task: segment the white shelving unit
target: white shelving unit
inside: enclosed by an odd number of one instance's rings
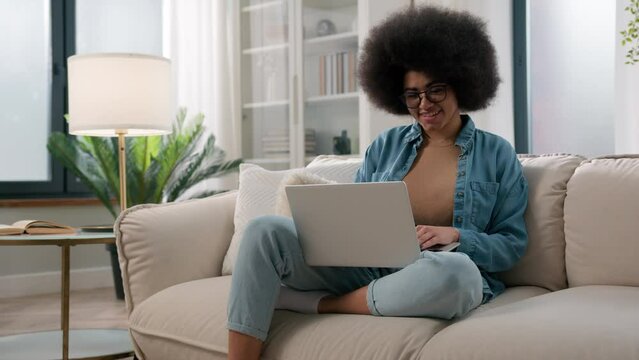
[[[330,52],[335,49],[351,48],[356,50],[358,41],[358,36],[357,32],[352,31],[348,32],[311,38],[304,41],[305,53],[307,55],[321,54]]]
[[[383,0],[239,0],[234,2],[233,31],[237,40],[234,55],[239,69],[235,72],[234,103],[238,114],[234,122],[242,159],[272,169],[282,169],[304,166],[317,155],[334,153],[334,139],[346,131],[351,152],[356,157],[379,130],[371,123],[372,116],[377,116],[357,87],[356,76],[357,57],[360,45],[372,24],[400,7],[408,5],[409,0],[390,2]]]
[[[331,103],[336,100],[355,100],[359,99],[359,92],[350,92],[348,93],[337,94],[331,95],[323,95],[310,97],[306,99],[307,104],[318,103]]]
[[[279,101],[269,101],[263,102],[247,103],[242,106],[245,109],[266,108],[269,107],[286,106],[289,104],[289,100],[281,100]]]
[[[289,45],[286,43],[282,44],[279,44],[267,46],[258,47],[243,49],[242,52],[244,55],[255,54],[266,53],[271,51],[282,50],[287,49]]]
[[[351,138],[351,152],[358,153],[359,123],[359,94],[354,87],[354,66],[359,37],[357,25],[358,7],[361,0],[240,0],[235,5],[235,30],[238,41],[237,56],[240,66],[237,81],[239,85],[239,115],[236,128],[241,132],[238,139],[245,161],[273,169],[280,169],[303,166],[318,154],[333,154],[333,139],[346,130]],[[345,62],[351,52],[351,67]],[[337,57],[340,59],[341,70],[337,68]],[[331,68],[326,62],[333,61]]]
[[[274,7],[281,6],[283,2],[283,0],[276,0],[274,1],[267,1],[246,6],[243,6],[241,10],[243,12],[249,12],[261,10],[271,7]]]

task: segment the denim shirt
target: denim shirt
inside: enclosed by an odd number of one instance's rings
[[[511,269],[524,253],[527,245],[527,233],[524,220],[524,213],[527,206],[528,194],[528,186],[515,152],[512,146],[504,139],[496,135],[475,128],[473,121],[466,115],[462,115],[462,128],[456,139],[456,145],[461,149],[458,162],[454,195],[453,220],[452,226],[458,229],[460,234],[458,251],[467,254],[480,270],[483,280],[484,303],[503,292],[505,288],[504,284],[496,277],[496,273]],[[421,127],[417,121],[410,125],[391,128],[378,136],[367,149],[362,167],[357,172],[354,182],[402,181],[410,169],[424,140]]]

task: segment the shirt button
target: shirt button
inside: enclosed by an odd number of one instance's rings
[[[462,216],[458,216],[456,219],[457,224],[458,223],[461,223],[463,221],[463,217]]]
[[[460,171],[459,176],[465,176],[466,172],[465,174],[465,171],[461,170],[463,171]]]
[[[457,195],[457,197],[462,198],[464,195],[464,193],[462,192],[458,192]]]

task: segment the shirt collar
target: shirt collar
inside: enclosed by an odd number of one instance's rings
[[[455,142],[461,149],[462,154],[467,153],[470,149],[472,147],[475,130],[476,129],[473,121],[468,114],[461,114],[462,124],[462,128],[457,137]]]
[[[470,116],[466,114],[462,114],[461,117],[462,123],[462,127],[456,139],[455,144],[459,146],[462,150],[462,154],[467,152],[472,146],[472,141],[475,130],[475,125]],[[414,121],[409,131],[404,140],[405,143],[413,142],[419,139],[421,143],[422,133],[422,128],[418,121]]]

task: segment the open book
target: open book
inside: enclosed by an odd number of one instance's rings
[[[32,234],[71,234],[77,231],[72,227],[63,225],[48,221],[36,220],[21,220],[9,225],[0,224],[0,235],[9,235]]]

